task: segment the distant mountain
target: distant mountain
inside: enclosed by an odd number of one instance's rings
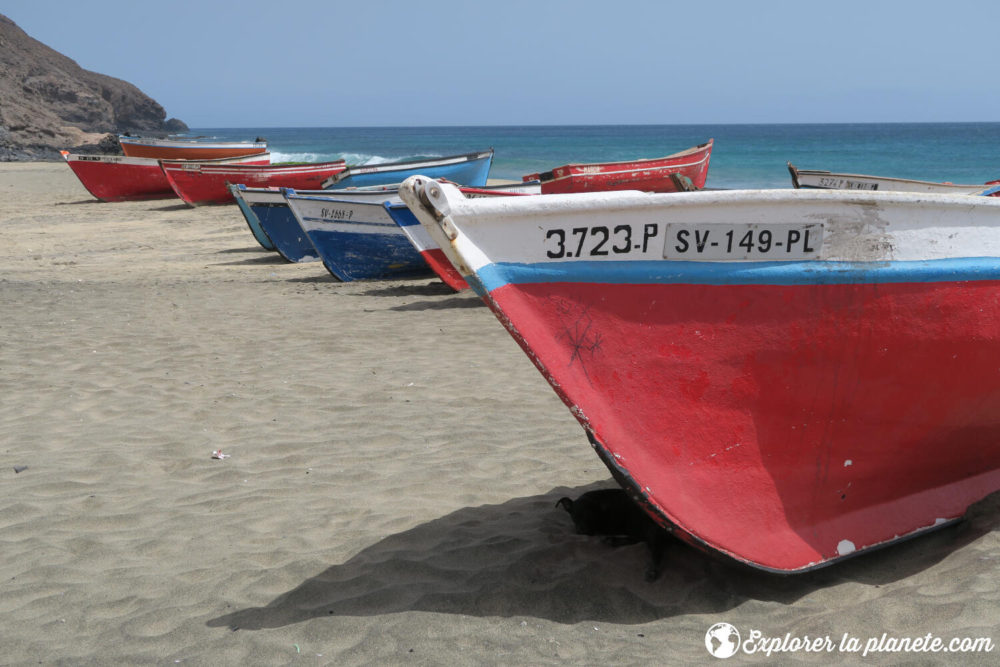
[[[114,134],[125,133],[159,136],[188,129],[184,123],[175,119],[166,120],[166,113],[158,103],[127,82],[83,69],[74,61],[29,36],[7,17],[0,13],[0,161],[58,159],[60,149],[82,152],[121,152]]]

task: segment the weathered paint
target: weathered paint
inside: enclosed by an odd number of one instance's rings
[[[293,215],[279,189],[247,188],[240,193],[258,220],[262,229],[273,244],[276,250],[282,257],[291,262],[306,262],[317,261],[321,258],[312,243]]]
[[[157,159],[111,155],[82,155],[62,151],[62,155],[83,186],[97,199],[107,202],[171,198],[176,196]],[[213,162],[265,164],[269,161],[269,153],[250,157],[224,158]]]
[[[256,241],[266,250],[275,250],[274,244],[263,229],[256,215],[242,196],[242,191],[246,191],[246,186],[242,185],[231,185],[229,187],[230,191],[250,230]]]
[[[233,203],[234,199],[228,187],[229,184],[241,184],[254,188],[285,187],[304,189],[318,189],[324,180],[346,168],[346,163],[342,160],[322,163],[265,165],[231,165],[196,163],[185,161],[162,160],[161,164],[166,177],[177,196],[190,205],[219,204]]]
[[[468,283],[445,253],[440,243],[431,236],[428,230],[419,221],[409,207],[399,201],[385,203],[386,210],[431,268],[445,284],[457,291],[469,288]],[[467,197],[516,196],[520,195],[540,194],[540,185],[536,182],[516,184],[507,184],[477,188],[461,187],[460,191]],[[450,247],[450,243],[445,242],[445,247]]]
[[[422,160],[412,160],[372,165],[353,165],[323,182],[323,188],[339,190],[345,188],[374,186],[399,183],[410,176],[421,174],[427,177],[437,179],[443,178],[458,184],[478,187],[486,185],[493,156],[493,150]]]
[[[382,201],[374,202],[333,196],[306,195],[285,189],[284,196],[300,227],[304,230],[330,273],[341,280],[348,281],[418,276],[430,274],[430,268],[383,206],[385,201],[399,202],[398,197],[391,195]]]
[[[787,166],[791,177],[793,187],[805,189],[835,189],[892,192],[904,192],[950,194],[974,194],[986,196],[997,196],[997,188],[990,188],[991,182],[979,185],[963,185],[944,182],[931,182],[888,177],[842,173],[818,170],[800,170],[789,162]]]
[[[406,205],[401,202],[396,203],[386,202],[384,206],[392,219],[400,228],[415,248],[438,277],[447,285],[456,291],[468,289],[469,285],[449,260],[437,242],[432,239],[429,234]]]
[[[267,152],[267,145],[265,141],[245,142],[215,142],[192,140],[178,140],[131,137],[119,135],[118,139],[125,156],[159,159],[186,159],[203,160],[259,154]]]
[[[619,193],[469,201],[448,185],[430,183],[413,203],[405,183],[400,194],[446,230],[486,291],[486,301],[574,414],[617,479],[642,498],[655,518],[692,543],[766,570],[793,572],[811,569],[944,525],[962,515],[969,505],[1000,487],[1000,201],[981,197],[803,190],[693,192],[669,195]],[[715,234],[738,225],[763,245],[762,231],[783,232],[781,247],[772,238],[767,251],[735,246],[727,257],[706,262],[701,256],[726,238]],[[795,238],[797,260],[780,260],[796,230],[814,229],[811,244]]]
[[[524,180],[540,179],[542,194],[574,193],[627,190],[638,190],[650,192],[674,192],[682,190],[703,188],[707,177],[710,158],[714,141],[711,139],[705,143],[665,157],[616,162],[583,164],[568,164],[540,174],[525,175]]]

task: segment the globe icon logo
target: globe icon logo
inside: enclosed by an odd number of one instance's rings
[[[720,622],[711,626],[706,633],[705,638],[705,644],[709,653],[715,657],[720,658],[728,658],[735,654],[739,648],[741,640],[738,630],[731,624],[724,622]]]

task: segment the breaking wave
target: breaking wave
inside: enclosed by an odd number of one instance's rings
[[[283,152],[271,150],[271,163],[290,162],[328,162],[342,159],[346,161],[348,165],[373,165],[408,160],[443,157],[439,154],[428,154],[386,157],[386,156],[357,153],[327,153],[305,152]]]
[[[325,162],[337,160],[337,157],[330,157],[320,154],[308,152],[297,153],[295,152],[287,153],[270,150],[272,163],[291,162]]]
[[[350,165],[372,165],[432,157],[442,157],[442,155],[435,154],[394,156],[389,157],[377,155],[370,155],[355,153],[342,153],[339,157],[343,159]]]

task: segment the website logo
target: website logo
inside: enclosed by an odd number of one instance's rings
[[[706,633],[705,638],[705,644],[708,651],[713,657],[724,659],[733,656],[739,649],[741,642],[741,637],[739,631],[731,624],[724,622],[720,622],[711,626]]]

